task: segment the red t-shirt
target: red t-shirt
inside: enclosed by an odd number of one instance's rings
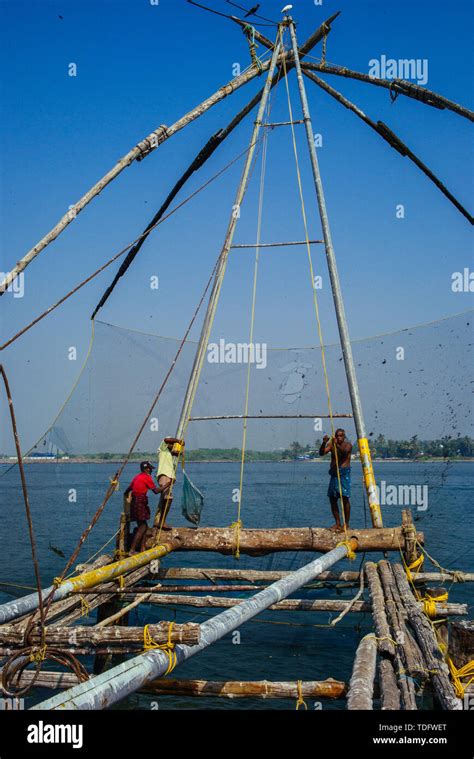
[[[157,486],[150,475],[145,472],[142,472],[134,477],[131,483],[130,487],[132,491],[133,495],[146,495],[149,489],[156,490]]]

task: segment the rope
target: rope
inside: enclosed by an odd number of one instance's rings
[[[172,630],[175,623],[170,621],[168,631],[168,638],[166,643],[162,644],[157,643],[152,637],[149,631],[150,624],[145,625],[144,630],[144,650],[146,651],[159,649],[168,655],[168,667],[163,676],[170,674],[177,665],[177,655],[175,649],[175,645],[171,640]]]
[[[331,626],[334,626],[340,622],[346,615],[351,609],[357,600],[362,596],[364,589],[364,574],[363,565],[362,563],[359,569],[360,575],[360,582],[359,589],[355,596],[351,600],[347,606],[338,617],[330,622]],[[355,559],[355,553],[354,556]]]
[[[302,216],[304,225],[311,283],[321,352],[322,363],[325,381],[325,385],[332,438],[333,442],[335,438],[335,431],[329,382],[324,344],[317,293],[314,282],[314,271],[312,259],[310,240],[302,183],[299,161],[293,114],[287,73],[286,60],[287,59],[283,58],[283,66],[291,128],[293,146],[301,206]],[[348,540],[347,527],[346,522],[338,455],[337,447],[334,441],[333,449],[336,466],[338,485],[340,498],[344,532],[346,543]]]
[[[356,554],[352,549],[351,543],[349,540],[345,540],[338,543],[337,543],[336,547],[345,546],[347,549],[347,557],[349,560],[353,560],[356,558]]]
[[[81,606],[81,617],[85,616],[88,617],[89,615],[90,607],[88,602],[86,598],[82,595],[80,596]]]
[[[261,234],[266,171],[266,164],[268,145],[268,130],[265,129],[262,142],[262,157],[257,226],[255,259],[253,283],[250,328],[249,341],[249,345],[253,347],[256,302],[259,260],[259,246],[261,239]],[[247,370],[243,426],[242,449],[239,485],[239,497],[237,511],[237,520],[233,523],[236,533],[236,545],[234,554],[234,558],[240,559],[240,531],[242,527],[241,512],[247,435],[251,369],[250,356],[249,358]],[[269,101],[267,109],[267,115],[266,119],[268,122],[271,109],[271,104]]]
[[[303,706],[305,710],[308,710],[307,704],[304,700],[302,692],[302,681],[298,679],[297,684],[297,698],[296,705],[295,709],[298,710]]]
[[[470,661],[465,665],[458,669],[456,667],[450,657],[447,657],[447,661],[454,687],[456,694],[459,698],[463,699],[466,691],[469,686],[474,680],[474,661]],[[466,677],[470,677],[469,681],[465,684],[460,681]]]
[[[255,41],[255,28],[250,25],[246,25],[243,29],[243,34],[247,37],[251,59],[252,61],[252,65],[258,68],[261,73],[263,68],[262,64],[257,55],[256,51],[258,47],[257,43]]]

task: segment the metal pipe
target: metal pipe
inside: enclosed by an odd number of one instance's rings
[[[54,601],[61,600],[73,592],[89,588],[114,579],[130,571],[144,566],[151,561],[163,557],[172,550],[172,546],[164,544],[155,547],[144,552],[90,571],[64,581],[58,586],[53,585],[43,590],[42,595],[44,599],[54,590]],[[0,606],[0,626],[16,618],[24,615],[37,609],[39,605],[39,598],[38,593],[34,593],[6,603]]]
[[[331,235],[324,193],[314,140],[313,129],[301,66],[294,23],[290,18],[289,25],[301,102],[306,128],[307,138],[323,233],[327,260],[344,362],[358,440],[361,461],[373,527],[383,527],[382,518],[373,470],[369,445],[367,438],[359,391],[341,288],[335,255]]]
[[[201,372],[205,354],[225,272],[229,254],[238,220],[240,208],[247,189],[250,171],[256,148],[257,140],[262,126],[264,114],[272,84],[273,79],[281,46],[281,27],[279,26],[278,33],[265,85],[263,91],[243,171],[239,185],[228,228],[216,271],[214,282],[207,309],[190,377],[181,412],[176,435],[178,439],[182,438],[191,411]]]
[[[178,643],[174,649],[177,664],[181,663],[203,650],[274,604],[287,597],[312,580],[325,570],[347,556],[350,550],[355,550],[358,542],[352,537],[347,544],[342,544],[331,551],[271,585],[238,605],[219,614],[201,625],[201,642],[193,647]],[[138,690],[147,682],[163,675],[169,670],[169,657],[162,650],[156,649],[148,651],[74,687],[65,694],[59,694],[33,707],[32,710],[61,709],[96,710],[106,708]]]

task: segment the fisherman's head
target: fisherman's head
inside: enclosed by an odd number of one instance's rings
[[[335,432],[335,436],[336,442],[341,445],[344,441],[346,436],[345,434],[345,430],[341,428],[338,428]]]
[[[142,461],[140,465],[140,469],[142,473],[146,473],[151,475],[152,470],[153,472],[154,466],[148,461]]]

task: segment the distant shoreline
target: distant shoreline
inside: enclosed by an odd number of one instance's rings
[[[42,465],[49,464],[71,465],[86,464],[95,464],[99,465],[112,464],[119,464],[123,462],[123,457],[111,458],[104,459],[83,457],[77,457],[68,459],[56,459],[24,458],[24,465],[38,464]],[[393,463],[416,464],[453,462],[460,463],[473,463],[474,457],[451,457],[447,458],[439,457],[431,457],[429,458],[416,459],[394,458],[374,458],[373,462],[377,464],[384,463]],[[279,460],[271,459],[260,459],[256,460],[248,459],[247,464],[274,463],[282,463],[289,464],[296,463],[302,465],[313,464],[324,465],[328,465],[328,459],[319,459],[300,460],[284,459]],[[237,459],[193,459],[187,458],[188,463],[197,464],[240,463]],[[16,458],[0,458],[0,465],[12,466],[17,463]],[[360,459],[353,459],[354,464],[359,463]],[[137,460],[132,460],[130,464],[138,464]]]

